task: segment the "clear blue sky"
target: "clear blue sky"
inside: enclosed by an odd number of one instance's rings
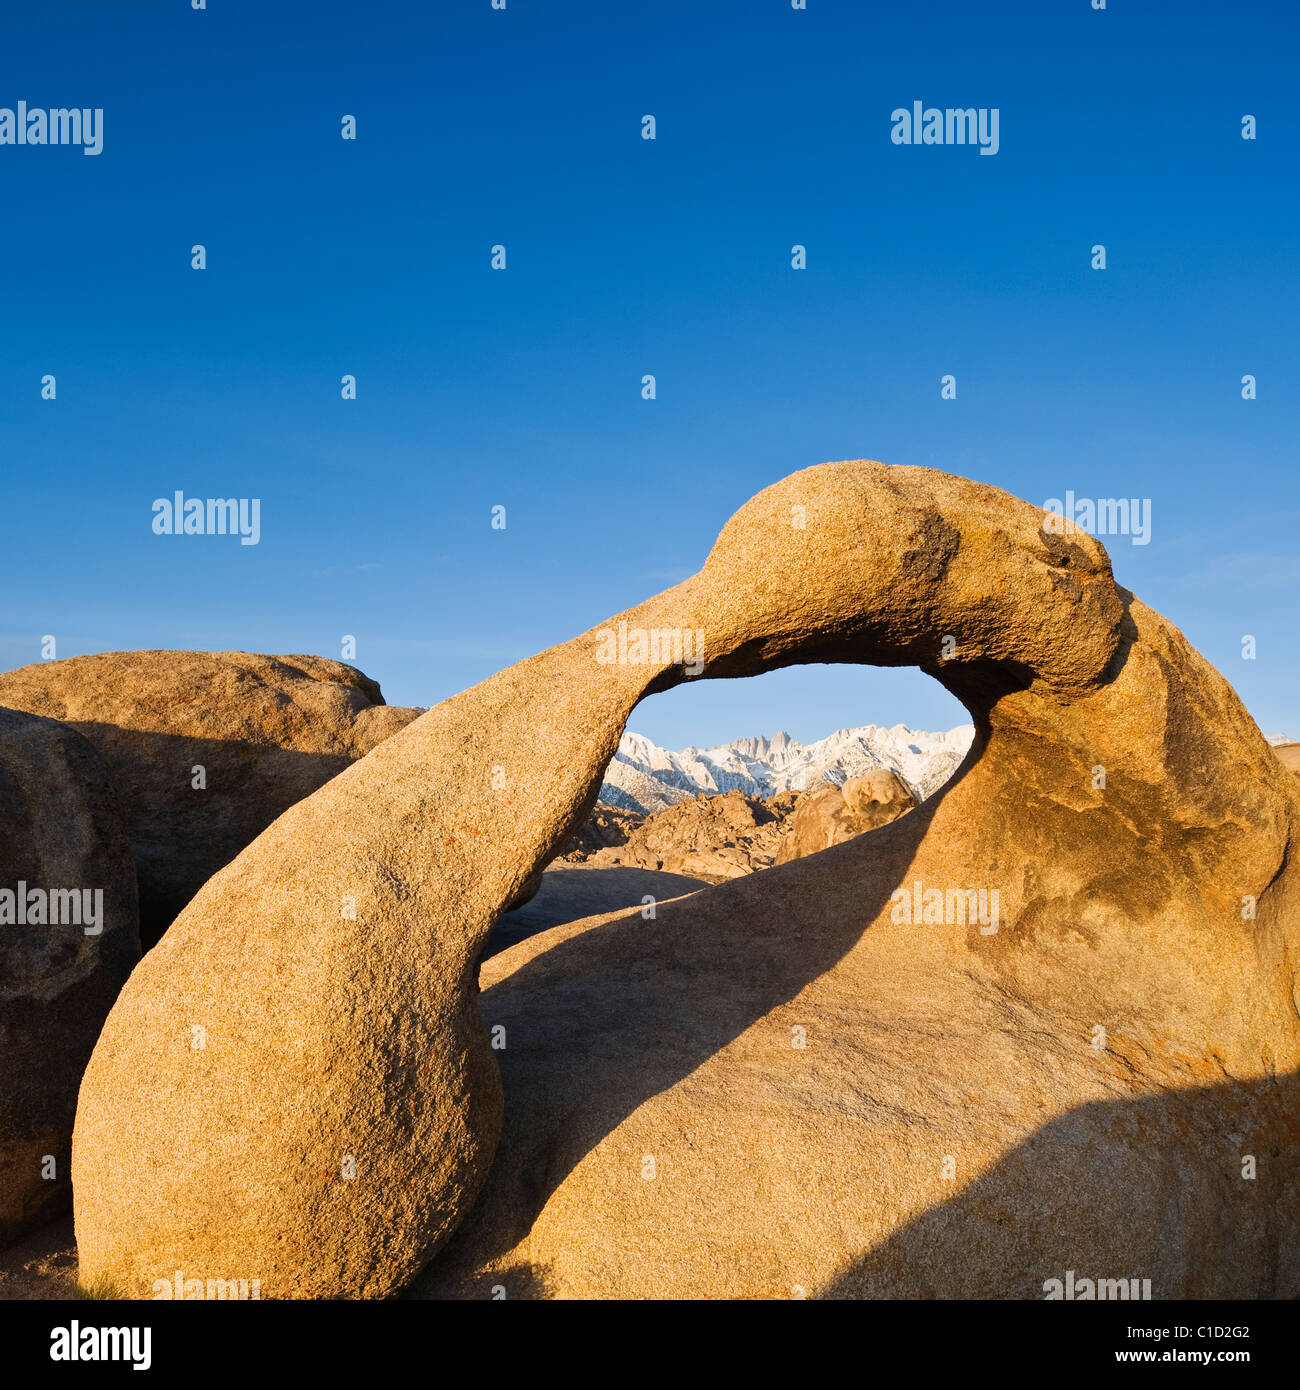
[[[936,466],[1001,486],[1036,503],[1064,494],[1152,498],[1152,543],[1109,542],[1118,578],[1173,620],[1234,682],[1262,726],[1300,732],[1293,598],[1300,576],[1297,491],[1297,8],[1294,4],[1044,0],[887,5],[845,0],[719,0],[637,5],[556,0],[300,3],[79,2],[8,7],[0,56],[0,105],[104,107],[104,153],[0,145],[0,405],[5,541],[0,664],[26,664],[53,633],[61,656],[121,648],[182,647],[338,654],[344,633],[392,703],[431,704],[693,572],[731,511],[768,483],[811,462],[860,456]],[[965,716],[943,691],[916,672],[810,668],[746,682],[708,682],[647,701],[632,726],[673,747],[786,728],[806,740],[864,721],[944,728]],[[262,542],[153,534],[151,503],[174,493],[261,498]],[[999,108],[1000,151],[892,145],[890,113],[912,103]],[[57,401],[39,399],[43,374],[57,375]],[[508,270],[489,268],[492,244],[507,246]],[[808,269],[790,269],[792,244],[807,245]],[[1108,269],[1089,268],[1093,243],[1106,244]],[[340,399],[342,374],[356,374],[358,399]],[[189,268],[193,244],[207,246],[208,270]],[[957,377],[958,399],[940,400],[942,374]],[[1243,374],[1258,377],[1258,400],[1241,400]],[[508,507],[505,532],[489,528],[492,505]],[[657,376],[658,399],[641,400],[642,374]],[[339,138],[344,114],[357,116],[357,141]],[[1240,658],[1244,633],[1258,638],[1257,660]],[[1240,139],[1245,113],[1258,118],[1258,139]],[[656,115],[657,140],[641,140],[643,114]]]

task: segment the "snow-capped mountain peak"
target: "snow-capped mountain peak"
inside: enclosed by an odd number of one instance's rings
[[[787,789],[806,790],[826,781],[836,785],[875,768],[893,768],[922,801],[950,778],[970,746],[975,731],[970,723],[939,733],[917,731],[901,724],[888,729],[873,725],[840,730],[812,744],[803,745],[782,730],[771,738],[756,735],[707,749],[664,750],[643,735],[625,731],[601,788],[601,802],[649,814],[701,793],[714,794],[735,790],[764,798]]]

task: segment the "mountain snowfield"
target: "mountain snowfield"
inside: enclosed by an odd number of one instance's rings
[[[837,785],[876,768],[893,768],[922,801],[946,782],[964,757],[974,737],[974,725],[964,724],[942,733],[921,732],[900,724],[888,729],[873,725],[838,731],[810,745],[801,744],[782,731],[772,738],[750,737],[709,749],[665,750],[642,735],[625,731],[602,784],[599,800],[606,805],[650,814],[701,793],[714,794],[736,790],[766,798],[786,789],[805,790],[826,782]]]

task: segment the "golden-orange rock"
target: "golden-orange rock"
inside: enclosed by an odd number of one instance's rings
[[[146,944],[151,944],[208,878],[231,859],[287,807],[306,796],[420,712],[385,705],[377,685],[351,666],[314,656],[270,656],[239,652],[142,651],[107,653],[34,664],[0,675],[0,705],[68,722],[91,741],[109,769],[125,812],[139,879],[141,925]]]
[[[802,794],[784,825],[776,848],[775,863],[784,863],[825,849],[860,834],[877,829],[913,809],[917,804],[916,798],[901,777],[891,768],[877,768],[859,777],[848,779],[842,787],[827,785]]]
[[[1295,1282],[1295,1252],[1277,1251],[1263,1203],[1284,1193],[1277,1108],[1300,1058],[1294,1007],[1296,885],[1287,859],[1298,794],[1231,690],[1170,625],[1118,588],[1096,540],[1042,531],[1042,512],[996,489],[928,470],[851,461],[804,470],[763,491],[729,520],[699,575],[437,706],[291,809],[207,883],[133,975],[103,1031],[83,1085],[73,1152],[82,1274],[140,1294],[167,1275],[260,1278],[264,1297],[387,1295],[407,1281],[471,1217],[425,1278],[427,1291],[577,1295],[1032,1294],[1068,1268],[1112,1278],[1149,1275],[1162,1295]],[[743,676],[805,660],[919,665],[971,709],[978,737],[942,795],[868,837],[658,907],[543,933],[493,958],[479,1015],[477,964],[492,922],[584,819],[634,704],[689,678],[682,651],[701,659],[704,677]],[[1230,1230],[1213,1218],[1177,1228],[1203,1186],[1229,1198]],[[503,1120],[498,1060],[510,1085],[506,1140],[478,1210]],[[1254,1189],[1239,1177],[1244,1147],[1262,1158]]]

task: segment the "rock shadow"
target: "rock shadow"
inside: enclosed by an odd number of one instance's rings
[[[577,1163],[648,1099],[672,1087],[777,1007],[789,1001],[842,958],[889,903],[892,890],[903,880],[944,796],[966,777],[987,744],[987,720],[975,714],[976,736],[966,757],[942,789],[895,822],[815,854],[692,893],[688,899],[657,904],[653,922],[637,910],[560,940],[510,976],[510,989],[488,989],[479,1001],[487,1029],[504,1027],[508,1046],[497,1054],[505,1091],[505,1126],[485,1191],[461,1228],[410,1289],[414,1297],[483,1297],[481,1265],[518,1245],[549,1198]],[[712,908],[708,933],[691,929],[705,897]],[[548,1001],[545,1019],[528,1016],[523,1001],[542,997]],[[828,912],[823,880],[843,889],[837,909]],[[869,855],[873,871],[862,881],[863,854]]]
[[[1300,1073],[1281,1077],[1159,1092],[1130,1100],[1084,1104],[1047,1123],[974,1182],[909,1222],[814,1296],[830,1299],[1044,1299],[1048,1280],[1133,1280],[1150,1280],[1151,1299],[1268,1299],[1300,1296],[1300,1191],[1295,1182],[1300,1142]]]
[[[104,723],[72,720],[72,725],[91,742],[108,768],[126,821],[139,887],[141,942],[148,951],[208,879],[228,864],[278,817],[350,766],[356,759],[348,755],[311,753],[248,740],[214,739],[156,733]]]
[[[709,884],[686,875],[626,866],[599,868],[548,868],[542,876],[537,893],[525,904],[503,914],[494,925],[483,956],[484,960],[539,932],[588,917],[643,905],[646,898],[657,904],[698,891]]]

